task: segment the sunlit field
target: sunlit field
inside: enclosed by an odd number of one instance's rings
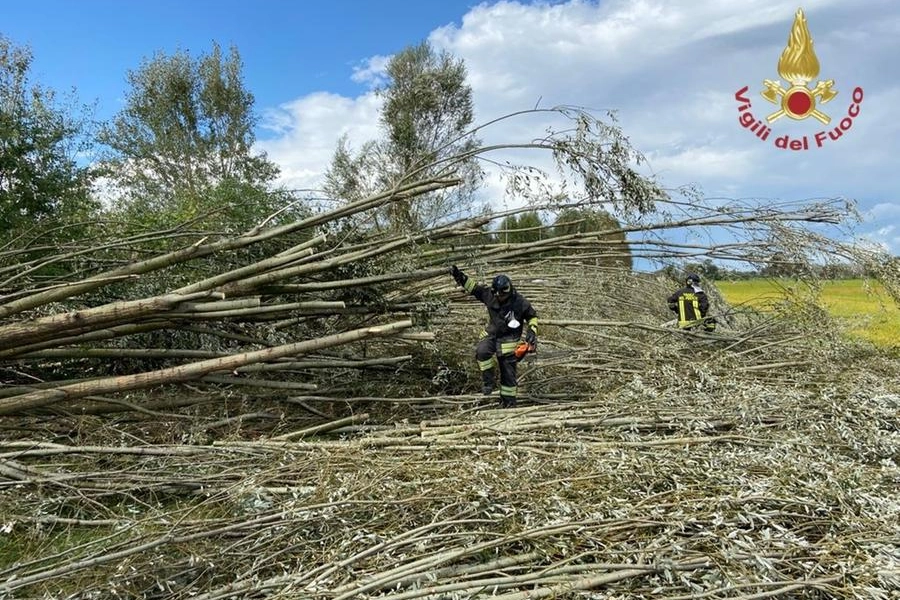
[[[849,334],[868,340],[885,348],[900,348],[900,309],[878,281],[855,279],[828,281],[824,282],[819,299],[822,304],[847,330]],[[749,305],[764,310],[781,301],[790,290],[800,293],[806,291],[805,287],[792,280],[753,279],[738,281],[717,281],[716,286],[730,305]]]

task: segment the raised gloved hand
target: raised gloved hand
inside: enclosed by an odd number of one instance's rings
[[[450,269],[451,275],[457,284],[461,286],[464,286],[468,278],[456,265],[452,265]]]
[[[525,341],[536,348],[537,344],[537,336],[534,331],[529,329],[525,336]]]

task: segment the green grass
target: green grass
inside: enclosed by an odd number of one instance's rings
[[[900,308],[886,292],[878,281],[855,279],[826,281],[816,299],[839,323],[846,327],[849,334],[885,348],[900,348]],[[717,281],[716,285],[726,301],[733,306],[740,305],[749,305],[762,310],[769,309],[786,298],[787,294],[799,294],[803,296],[810,293],[806,286],[793,280],[777,280],[753,279],[738,281]]]

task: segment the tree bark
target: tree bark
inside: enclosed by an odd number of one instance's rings
[[[7,415],[64,401],[92,395],[148,388],[159,385],[175,383],[198,379],[208,374],[219,371],[230,371],[247,365],[305,353],[372,337],[390,336],[414,325],[410,319],[380,326],[364,328],[281,346],[154,371],[123,376],[106,378],[63,386],[54,389],[37,391],[0,400],[0,416]]]

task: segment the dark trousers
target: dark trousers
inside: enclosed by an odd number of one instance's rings
[[[495,362],[499,366],[500,376],[500,398],[502,406],[515,406],[517,397],[517,364],[514,352],[517,340],[499,340],[493,336],[488,336],[481,339],[476,346],[476,358],[483,377],[483,383],[487,386],[493,387],[495,374],[494,369]]]

